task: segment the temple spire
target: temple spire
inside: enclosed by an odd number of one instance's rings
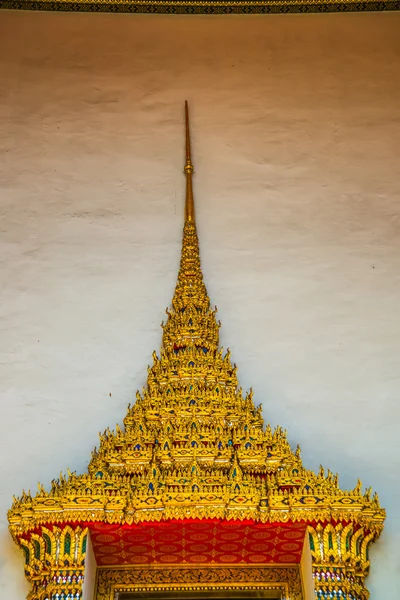
[[[181,257],[177,283],[172,301],[172,312],[168,311],[168,320],[163,326],[163,350],[165,355],[177,357],[176,352],[197,348],[201,348],[201,354],[200,361],[204,361],[208,357],[215,354],[218,350],[219,326],[215,317],[215,311],[211,310],[210,303],[201,268],[198,238],[196,229],[192,180],[193,166],[191,156],[188,103],[185,102],[186,157],[184,170],[186,177],[186,195]]]
[[[189,102],[185,101],[185,117],[186,139],[186,161],[184,169],[186,176],[186,190],[185,213],[185,222],[190,221],[195,222],[194,201],[193,195],[192,178],[192,174],[194,169],[191,158],[190,130],[189,125],[189,118],[188,103]]]

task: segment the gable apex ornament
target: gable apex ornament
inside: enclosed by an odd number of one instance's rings
[[[188,106],[185,102],[186,156],[185,166],[186,192],[181,259],[175,291],[163,328],[160,354],[153,352],[153,364],[148,368],[147,385],[128,409],[121,428],[117,425],[115,431],[107,429],[100,437],[99,447],[94,449],[86,474],[69,473],[51,481],[50,491],[39,484],[38,493],[23,492],[21,497],[15,498],[8,515],[11,535],[24,553],[26,575],[32,586],[27,600],[81,600],[88,535],[120,540],[120,554],[98,550],[100,564],[110,564],[111,556],[125,564],[134,564],[124,549],[124,535],[144,530],[149,524],[172,527],[178,537],[186,524],[204,522],[215,535],[218,528],[229,524],[259,531],[292,532],[292,538],[308,535],[316,597],[320,599],[366,600],[369,595],[364,583],[369,567],[369,547],[381,533],[385,516],[377,495],[361,489],[360,480],[352,491],[339,488],[338,476],[321,468],[317,474],[303,466],[299,447],[293,452],[282,428],[264,427],[261,408],[254,405],[252,390],[245,394],[238,384],[236,364],[232,364],[230,353],[219,346],[219,322],[216,317],[217,310],[211,307],[201,268],[194,204]],[[296,562],[288,551],[279,547],[269,556],[260,555],[259,562]],[[152,554],[139,556],[142,562],[157,563],[154,541]],[[240,562],[246,562],[250,552],[243,546]],[[180,555],[182,563],[188,562],[187,552]],[[210,561],[216,564],[215,552]]]

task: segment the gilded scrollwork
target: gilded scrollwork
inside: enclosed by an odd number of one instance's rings
[[[209,565],[200,567],[166,566],[146,568],[139,567],[99,569],[98,575],[96,600],[114,600],[116,592],[126,591],[132,592],[145,591],[170,591],[187,590],[206,591],[219,589],[224,590],[240,589],[245,590],[278,590],[282,595],[282,600],[302,600],[301,578],[298,566],[277,566],[263,567],[241,566],[221,566]]]

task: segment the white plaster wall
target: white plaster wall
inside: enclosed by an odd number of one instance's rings
[[[291,444],[301,443],[305,465],[317,469],[320,463],[340,473],[341,485],[353,487],[358,477],[378,491],[388,514],[385,533],[372,552],[373,567],[369,582],[373,600],[400,598],[399,296],[400,292],[399,186],[400,119],[400,14],[367,14],[251,17],[188,17],[0,12],[1,289],[1,396],[0,599],[22,600],[26,592],[22,561],[7,532],[6,514],[13,494],[49,481],[64,469],[84,471],[99,430],[121,421],[136,389],[143,386],[152,350],[160,346],[160,323],[173,292],[179,257],[183,198],[183,100],[191,102],[198,220],[204,268],[210,296],[220,309],[222,345],[231,347],[243,388],[252,386],[269,422],[288,427]]]

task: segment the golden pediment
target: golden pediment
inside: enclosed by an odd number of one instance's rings
[[[343,590],[361,600],[369,597],[363,582],[369,568],[369,546],[380,534],[385,516],[376,494],[362,490],[360,482],[350,491],[340,489],[337,475],[322,469],[316,474],[303,466],[299,448],[292,451],[285,430],[264,425],[260,407],[254,405],[252,391],[244,394],[238,383],[236,365],[232,364],[230,353],[219,348],[219,323],[211,306],[202,274],[194,210],[189,132],[187,119],[187,150],[185,170],[187,187],[181,261],[174,296],[163,329],[162,347],[149,368],[147,385],[125,416],[123,429],[119,426],[100,435],[99,447],[94,449],[87,473],[79,474],[69,472],[52,481],[49,492],[41,484],[36,495],[24,492],[20,498],[15,498],[8,515],[11,534],[25,553],[26,573],[33,585],[29,600],[44,600],[51,580],[52,593],[67,598],[63,578],[54,580],[54,569],[76,569],[75,598],[80,598],[78,579],[83,574],[87,532],[96,536],[119,536],[120,553],[111,552],[118,564],[127,562],[125,536],[133,535],[140,525],[164,524],[174,530],[176,523],[206,522],[213,552],[204,555],[211,561],[231,555],[216,552],[220,524],[237,524],[265,534],[275,529],[278,541],[282,529],[289,537],[264,554],[249,550],[246,532],[239,554],[231,554],[244,563],[252,556],[254,561],[295,562],[300,554],[290,553],[290,528],[302,527],[301,540],[308,531],[316,589]],[[157,555],[157,535],[153,532],[151,556],[147,548],[141,555],[133,550],[134,560],[153,560]],[[99,559],[107,566],[107,552],[99,542]],[[184,546],[176,560],[188,561],[187,551]],[[334,567],[341,576],[335,578],[328,575]]]

